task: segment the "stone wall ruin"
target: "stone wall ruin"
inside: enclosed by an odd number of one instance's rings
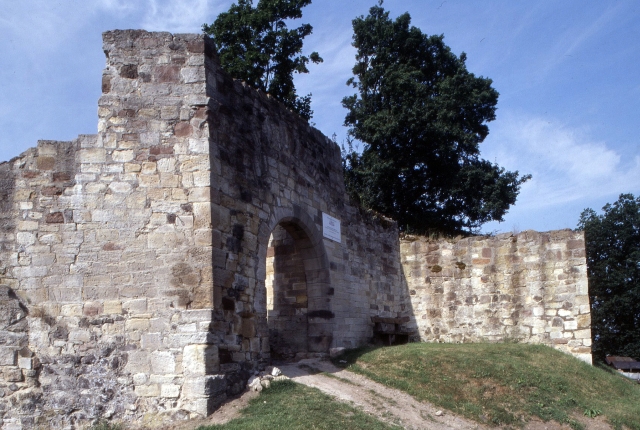
[[[420,297],[427,301],[430,291],[416,284],[415,271],[432,270],[419,259],[436,257],[400,240],[395,223],[365,213],[349,202],[344,185],[339,147],[272,98],[234,80],[220,70],[212,44],[202,36],[126,30],[103,33],[106,61],[98,109],[98,133],[67,142],[45,141],[0,166],[0,408],[3,429],[33,428],[39,425],[70,426],[102,418],[142,422],[210,414],[226,397],[242,391],[250,374],[270,363],[272,357],[291,358],[326,355],[331,347],[356,347],[369,341],[374,335],[373,317],[394,321],[424,337],[423,305],[411,291],[421,289]],[[340,220],[342,228],[339,242],[323,236],[323,213]],[[570,275],[586,283],[583,270]],[[585,264],[578,256],[566,264]],[[529,340],[547,342],[544,336]]]
[[[515,341],[547,344],[591,363],[591,325],[583,232],[561,230],[543,233],[528,231],[517,234],[502,234],[492,237],[473,237],[456,240],[428,240],[422,237],[406,237],[401,242],[401,254],[417,329],[422,340],[430,342],[442,342]]]

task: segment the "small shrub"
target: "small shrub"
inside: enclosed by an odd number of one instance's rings
[[[602,411],[598,409],[591,408],[587,408],[584,412],[584,415],[590,417],[590,418],[594,418],[602,414]]]

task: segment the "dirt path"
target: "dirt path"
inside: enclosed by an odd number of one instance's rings
[[[314,359],[310,359],[290,364],[278,366],[284,374],[296,382],[319,389],[340,401],[348,403],[381,420],[409,430],[427,429],[431,430],[470,429],[486,430],[497,428],[478,423],[456,415],[449,411],[440,410],[431,404],[418,401],[404,392],[385,386],[353,372],[335,367],[331,362]],[[219,409],[207,418],[182,422],[153,428],[157,430],[192,430],[201,425],[223,424],[239,416],[242,409],[247,406],[250,399],[259,396],[258,392],[247,390],[241,395],[224,403]],[[534,417],[525,425],[524,430],[571,430],[570,426],[552,422],[544,422]],[[593,420],[576,414],[574,418],[581,422],[590,430],[612,430],[602,417]]]
[[[279,367],[284,374],[295,381],[318,389],[342,401],[349,403],[386,422],[398,425],[405,429],[428,429],[432,430],[465,429],[495,429],[496,427],[488,426],[463,418],[445,410],[441,411],[433,405],[425,402],[420,402],[404,392],[382,385],[363,376],[334,366],[331,362],[312,359]],[[570,425],[554,422],[545,422],[533,417],[524,427],[524,430],[571,430]],[[582,423],[588,430],[613,430],[602,416],[592,420],[577,414],[572,417]]]
[[[398,425],[406,429],[430,429],[437,430],[460,429],[489,429],[482,425],[457,416],[447,411],[441,411],[431,404],[419,402],[407,394],[398,390],[384,386],[365,377],[334,366],[329,362],[316,360],[302,360],[301,362],[280,367],[284,374],[295,381],[318,389],[342,401],[350,403],[368,413],[386,422]]]

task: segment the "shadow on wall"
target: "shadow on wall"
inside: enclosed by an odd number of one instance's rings
[[[6,255],[13,250],[14,246],[15,223],[17,218],[14,211],[13,204],[13,197],[15,186],[15,178],[14,173],[11,169],[11,162],[0,163],[0,255]],[[8,269],[8,263],[0,259],[0,284],[7,283]]]
[[[265,283],[258,282],[258,291],[266,291],[266,302],[258,298],[256,307],[260,315],[260,322],[268,326],[268,339],[262,340],[269,345],[270,359],[287,360],[303,358],[314,353],[328,353],[333,338],[332,321],[334,315],[331,309],[331,297],[334,291],[331,287],[327,257],[323,242],[315,228],[299,218],[285,216],[276,226],[270,235],[265,259],[259,263],[265,266]]]

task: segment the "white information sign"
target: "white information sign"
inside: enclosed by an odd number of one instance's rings
[[[337,219],[323,212],[323,236],[331,240],[341,243],[341,231],[340,220]]]

